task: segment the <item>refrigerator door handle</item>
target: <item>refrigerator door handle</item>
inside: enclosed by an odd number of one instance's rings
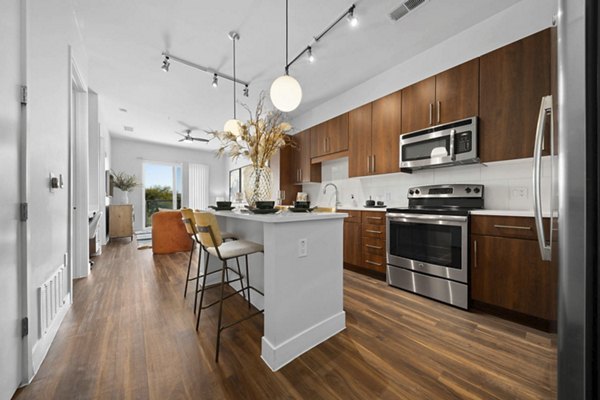
[[[537,237],[542,260],[547,261],[551,261],[552,245],[552,224],[553,210],[551,210],[551,218],[549,238],[549,244],[546,240],[543,224],[541,197],[541,169],[543,138],[547,118],[550,118],[550,140],[553,141],[553,122],[552,95],[542,97],[537,124],[533,160],[533,207],[537,233]]]

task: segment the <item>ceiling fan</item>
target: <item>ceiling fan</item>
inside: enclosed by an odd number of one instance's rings
[[[209,140],[208,139],[200,138],[195,137],[191,135],[191,131],[195,129],[186,129],[181,132],[179,132],[175,131],[175,133],[183,137],[177,141],[179,142],[188,141],[192,142],[196,141],[205,142],[209,142]]]

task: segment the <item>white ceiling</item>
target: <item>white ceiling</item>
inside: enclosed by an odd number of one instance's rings
[[[238,85],[238,102],[254,107],[260,90],[267,90],[275,78],[283,73],[285,57],[285,1],[249,0],[197,1],[193,0],[75,0],[76,11],[89,55],[89,86],[99,94],[103,114],[112,135],[162,143],[176,144],[178,137],[174,132],[185,128],[184,124],[204,129],[220,129],[233,113],[233,91],[231,82],[221,79],[217,89],[212,87],[210,75],[175,62],[171,63],[170,73],[165,73],[160,69],[163,51],[227,74],[232,75],[232,44],[227,35],[232,29],[240,33],[236,57],[238,79],[250,81],[250,98],[244,98]],[[404,0],[359,0],[355,2],[359,25],[352,29],[344,20],[312,48],[317,61],[312,65],[304,58],[293,65],[290,72],[303,86],[303,99],[299,108],[290,114],[292,118],[386,70],[512,5],[520,0],[430,0],[398,22],[393,22],[387,15]],[[353,4],[347,0],[291,0],[290,5],[289,37],[290,59],[302,50],[311,40]],[[216,148],[218,143],[184,142],[182,146],[202,148]],[[238,119],[246,119],[247,112],[238,105]],[[134,127],[134,133],[124,131],[125,125]],[[206,136],[200,131],[196,136]]]

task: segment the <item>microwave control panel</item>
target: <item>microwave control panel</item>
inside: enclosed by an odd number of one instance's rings
[[[472,131],[461,132],[456,134],[455,139],[455,153],[458,154],[470,152],[472,149]]]

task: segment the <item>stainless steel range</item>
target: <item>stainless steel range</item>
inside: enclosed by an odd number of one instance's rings
[[[387,280],[390,285],[429,297],[468,310],[469,287],[468,261],[469,255],[469,244],[468,235],[470,210],[483,208],[483,185],[456,184],[458,185],[435,185],[410,188],[408,192],[409,208],[387,208]]]

